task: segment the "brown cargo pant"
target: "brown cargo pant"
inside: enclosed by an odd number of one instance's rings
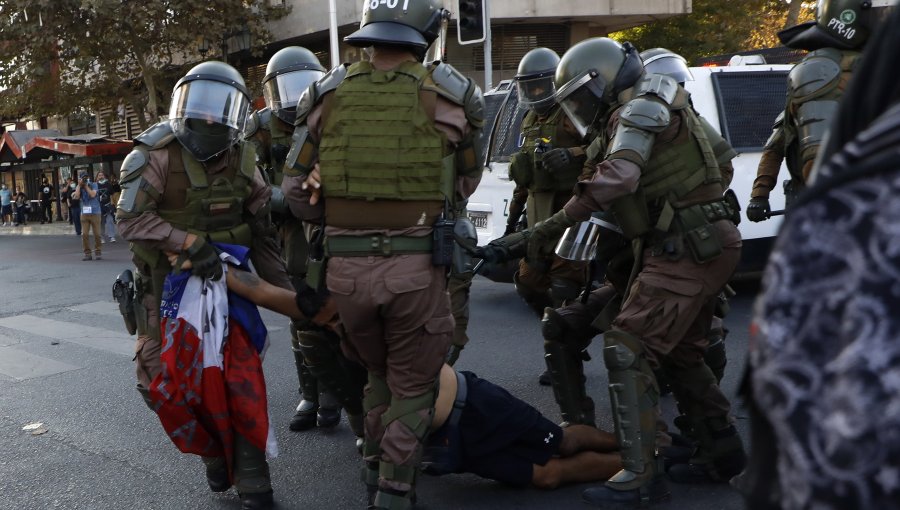
[[[342,347],[350,359],[360,362],[372,375],[385,379],[393,398],[410,398],[432,391],[451,342],[454,326],[447,286],[446,269],[432,265],[430,254],[412,254],[387,257],[332,257],[328,262],[327,285],[335,301],[344,326],[347,340]],[[396,465],[410,466],[418,461],[419,439],[398,420],[384,426],[380,419],[388,406],[378,406],[368,411],[366,418],[366,440],[381,438],[382,459]]]
[[[714,297],[725,285],[736,267],[740,257],[741,239],[736,227],[725,219],[716,223],[717,234],[723,243],[723,253],[714,260],[701,264],[694,261],[690,253],[686,252],[678,261],[669,260],[665,255],[652,256],[649,250],[645,251],[642,269],[632,285],[627,299],[613,322],[613,327],[631,333],[642,340],[647,360],[655,372],[663,362],[677,368],[689,367],[704,363],[704,355],[708,342],[708,335],[714,312]],[[692,388],[692,392],[704,408],[706,416],[722,416],[729,412],[730,404],[717,385],[704,388]]]

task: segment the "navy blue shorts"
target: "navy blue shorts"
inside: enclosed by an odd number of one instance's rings
[[[468,388],[466,403],[459,420],[462,463],[460,471],[473,473],[482,477],[514,485],[527,485],[531,483],[533,474],[533,465],[545,465],[550,458],[558,453],[562,435],[560,427],[542,416],[535,408],[512,395],[504,389],[469,372],[460,372],[465,376]]]

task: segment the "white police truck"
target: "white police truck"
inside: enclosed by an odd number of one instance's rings
[[[743,207],[749,202],[753,182],[764,145],[771,133],[773,122],[785,105],[787,76],[792,65],[740,64],[718,67],[690,67],[694,80],[685,82],[696,110],[721,132],[739,154],[733,161],[735,173],[731,186]],[[469,216],[476,225],[480,246],[503,235],[508,215],[508,207],[514,186],[508,174],[509,156],[518,150],[521,144],[520,127],[526,111],[519,106],[515,87],[507,80],[485,94],[490,134],[487,145],[485,169],[481,184],[468,203]],[[734,279],[757,278],[764,266],[781,223],[781,215],[759,223],[750,222],[742,211],[742,220],[739,226],[744,242],[741,260]],[[491,269],[484,275],[496,281],[510,281],[512,267]],[[772,210],[783,210],[784,196],[781,186],[776,186],[769,197]],[[783,164],[779,178],[788,179],[787,167]]]

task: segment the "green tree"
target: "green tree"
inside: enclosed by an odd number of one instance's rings
[[[246,31],[250,33],[251,51],[258,53],[270,39],[267,22],[285,15],[285,8],[272,6],[268,0],[0,0],[0,91],[0,118],[34,118],[51,115],[65,115],[88,108],[96,111],[107,105],[115,109],[121,104],[129,104],[137,114],[141,128],[145,129],[167,111],[169,97],[175,80],[192,64],[203,58],[198,52],[200,40],[211,41],[210,58],[221,58],[219,51],[223,35]]]
[[[640,50],[657,47],[664,47],[683,55],[690,63],[702,57],[778,46],[777,32],[786,27],[812,18],[814,11],[814,3],[804,3],[799,0],[745,0],[737,2],[733,0],[694,0],[692,14],[665,19],[609,35],[618,41],[630,41]]]

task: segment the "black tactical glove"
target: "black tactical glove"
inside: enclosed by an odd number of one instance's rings
[[[755,222],[760,222],[769,219],[771,211],[768,198],[764,197],[755,197],[750,200],[746,213],[749,220]]]
[[[217,281],[222,277],[223,273],[222,263],[217,250],[203,238],[197,237],[195,241],[187,248],[186,253],[192,265],[192,274],[207,279]]]
[[[542,165],[545,170],[551,173],[564,170],[568,166],[572,164],[573,158],[569,149],[565,148],[556,148],[542,155]]]
[[[547,258],[552,254],[559,239],[566,229],[578,223],[566,214],[564,210],[561,210],[545,221],[539,223],[532,229],[527,248],[526,261],[531,265],[535,267],[540,267],[544,265]]]
[[[310,320],[314,318],[328,299],[329,293],[326,287],[323,284],[319,290],[315,289],[307,284],[305,280],[301,280],[296,288],[295,302],[302,313]]]

